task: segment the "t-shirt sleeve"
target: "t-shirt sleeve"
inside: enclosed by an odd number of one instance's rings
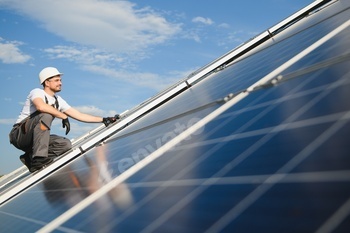
[[[45,97],[45,95],[43,91],[41,89],[37,88],[35,89],[34,89],[30,92],[29,97],[29,98],[32,103],[34,99],[39,97],[40,98],[44,101]]]
[[[59,107],[59,111],[64,112],[70,108],[72,107],[64,100],[64,99],[59,96],[58,97]]]

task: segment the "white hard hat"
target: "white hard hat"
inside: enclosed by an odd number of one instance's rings
[[[56,68],[52,67],[48,67],[44,68],[39,74],[39,78],[40,82],[41,85],[46,79],[59,75],[63,75],[63,73],[60,73]]]

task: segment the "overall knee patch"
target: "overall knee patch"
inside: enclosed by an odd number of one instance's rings
[[[40,122],[40,128],[42,131],[49,130],[50,130],[50,128],[42,119]]]
[[[49,114],[42,114],[42,116],[40,120],[40,128],[42,131],[49,130],[50,130],[51,124],[53,120],[53,116]]]

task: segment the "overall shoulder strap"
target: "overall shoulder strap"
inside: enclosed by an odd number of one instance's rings
[[[56,95],[54,95],[55,101],[55,105],[56,109],[59,109],[59,104],[58,99]]]
[[[55,100],[55,104],[51,105],[55,108],[58,109],[59,108],[59,104],[57,96],[54,95]],[[45,101],[47,105],[49,103],[47,98],[45,94]]]

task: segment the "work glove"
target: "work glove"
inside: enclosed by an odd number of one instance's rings
[[[62,119],[62,127],[65,128],[66,128],[66,134],[65,132],[66,136],[69,132],[70,130],[70,124],[68,118],[68,116],[66,119]]]
[[[103,118],[103,122],[106,127],[113,123],[119,119],[120,119],[120,115],[118,114],[117,114],[113,117],[105,117]]]

